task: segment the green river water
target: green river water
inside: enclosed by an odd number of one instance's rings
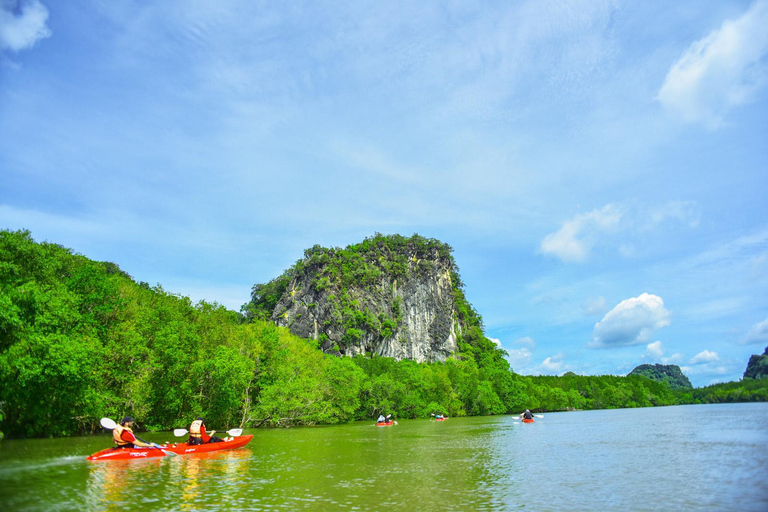
[[[112,444],[108,434],[64,439],[7,440],[0,442],[0,511],[45,510],[253,510],[505,510],[768,510],[768,403],[754,404],[710,405],[547,414],[533,424],[522,424],[510,416],[454,418],[444,422],[404,420],[394,427],[375,427],[372,421],[336,426],[249,430],[256,436],[248,446],[236,450],[158,459],[100,462],[86,462],[86,456]],[[144,433],[142,438],[158,442],[173,440],[172,433]]]

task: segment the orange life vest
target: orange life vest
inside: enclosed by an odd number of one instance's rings
[[[200,420],[196,420],[191,423],[189,429],[189,433],[190,437],[198,438],[202,437],[201,431],[201,427],[204,422]]]
[[[119,446],[117,447],[122,447],[133,444],[131,441],[126,441],[122,439],[122,435],[123,431],[127,431],[133,434],[132,429],[121,425],[117,425],[113,430],[113,438],[114,442]]]

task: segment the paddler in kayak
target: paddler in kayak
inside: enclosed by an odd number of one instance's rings
[[[129,416],[125,416],[122,420],[113,430],[113,439],[118,448],[143,448],[158,447],[158,445],[154,443],[148,443],[136,438],[133,432],[134,419]]]
[[[218,437],[207,434],[204,423],[204,419],[202,417],[198,417],[190,424],[189,433],[188,445],[200,445],[206,443],[212,443],[225,441]],[[213,430],[212,434],[216,432]]]
[[[534,416],[533,415],[527,408],[523,414],[522,412],[522,419],[528,419],[532,420]]]

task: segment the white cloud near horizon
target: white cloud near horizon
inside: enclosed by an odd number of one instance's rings
[[[685,356],[680,353],[676,353],[668,357],[663,357],[661,360],[663,364],[676,364],[680,363],[685,360]]]
[[[40,40],[50,36],[51,32],[46,24],[49,13],[47,8],[38,0],[0,0],[0,50],[9,50],[15,52],[30,48]]]
[[[624,300],[605,315],[601,321],[595,324],[592,341],[587,345],[592,348],[606,348],[636,345],[646,343],[652,334],[657,330],[670,324],[670,312],[666,309],[662,298],[652,294],[644,293],[637,297]]]
[[[489,337],[487,338],[494,343],[497,347],[502,348],[502,344],[500,339]]]
[[[719,361],[719,357],[717,353],[712,351],[704,350],[696,355],[689,360],[689,364],[703,364],[712,362]]]
[[[701,39],[691,44],[678,61],[672,65],[656,98],[666,109],[679,115],[684,121],[694,123],[699,122],[711,129],[717,128],[732,108],[749,102],[757,89],[764,86],[768,75],[765,60],[768,50],[768,0],[756,0],[743,15],[734,20],[726,20],[720,27]]]
[[[760,322],[752,326],[752,327],[745,337],[742,343],[747,344],[768,343],[768,317]]]
[[[524,347],[519,349],[513,349],[507,350],[508,355],[508,359],[512,368],[518,373],[523,369],[528,367],[532,357],[532,354],[530,350]]]
[[[559,353],[552,356],[548,357],[541,363],[540,367],[541,373],[546,374],[553,375],[559,373],[563,367],[564,361],[563,362],[564,357],[562,353]]]

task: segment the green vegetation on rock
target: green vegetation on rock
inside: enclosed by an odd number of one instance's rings
[[[744,379],[761,379],[768,378],[768,347],[767,347],[762,355],[752,355],[749,360],[747,367],[743,375]]]
[[[690,381],[682,372],[679,366],[675,365],[649,364],[644,364],[638,366],[631,371],[629,375],[639,375],[655,381],[663,382],[667,382],[672,389],[685,389],[692,388]]]

